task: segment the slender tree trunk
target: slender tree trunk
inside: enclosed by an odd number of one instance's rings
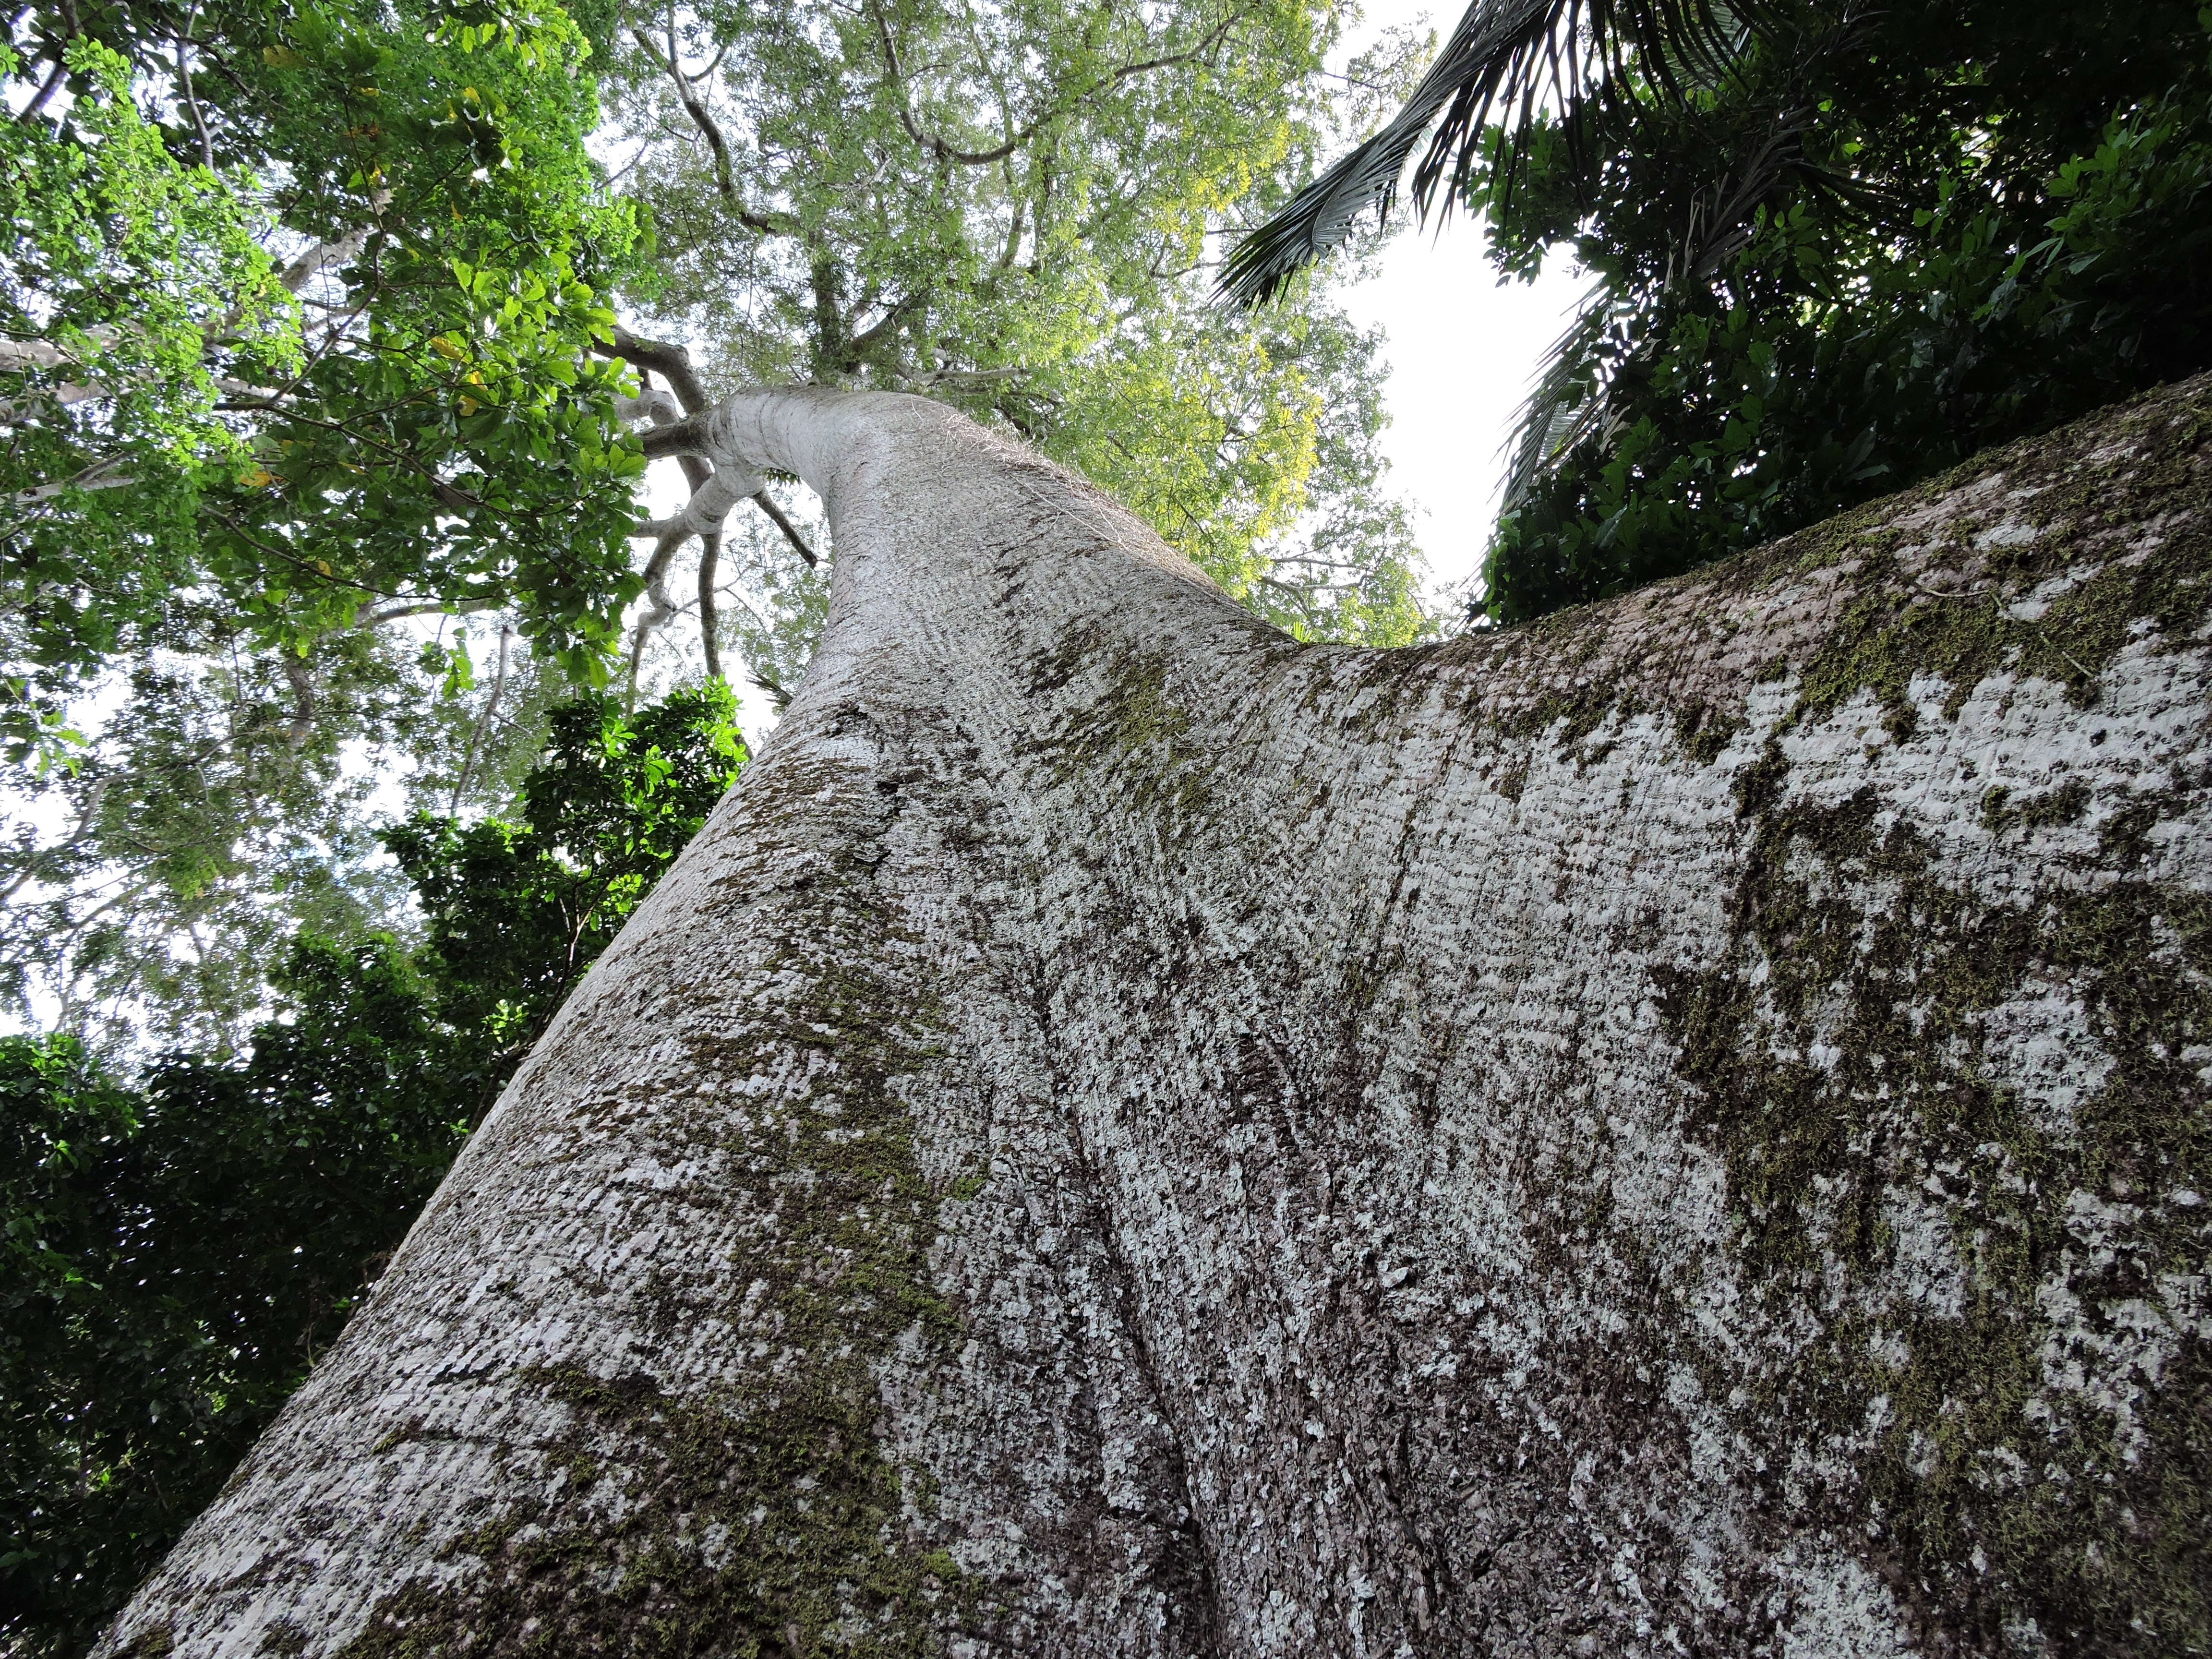
[[[712,417],[720,452],[802,474],[827,501],[837,544],[831,623],[785,723],[517,1074],[340,1343],[106,1639],[107,1653],[833,1655],[2181,1654],[2209,1644],[2212,842],[2207,838],[2208,389],[2165,392],[1722,568],[1523,628],[1401,653],[1297,644],[1250,618],[1096,490],[927,401],[800,390],[740,397]]]

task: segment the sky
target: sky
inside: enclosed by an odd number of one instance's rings
[[[1387,245],[1372,278],[1339,290],[1339,296],[1357,322],[1383,326],[1389,337],[1386,404],[1393,418],[1382,445],[1393,465],[1388,484],[1417,509],[1419,540],[1429,563],[1431,589],[1439,596],[1461,590],[1476,573],[1505,472],[1501,450],[1542,357],[1569,325],[1582,285],[1553,264],[1535,284],[1501,287],[1484,258],[1481,226],[1462,214],[1439,225],[1408,228]],[[1442,40],[1458,20],[1457,9],[1405,0],[1370,0],[1360,24],[1348,33],[1346,58],[1364,49],[1383,28],[1427,21]]]
[[[1551,269],[1536,283],[1501,288],[1482,255],[1480,227],[1456,216],[1434,235],[1434,226],[1403,233],[1385,249],[1376,276],[1339,292],[1349,314],[1364,325],[1381,325],[1388,334],[1385,403],[1392,418],[1382,445],[1392,465],[1387,483],[1416,507],[1419,541],[1430,567],[1430,586],[1438,594],[1462,590],[1479,566],[1504,478],[1504,446],[1540,362],[1571,321],[1581,284]]]

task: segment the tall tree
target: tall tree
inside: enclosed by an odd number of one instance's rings
[[[1298,642],[1258,621],[1097,489],[926,399],[807,387],[740,394],[659,434],[741,478],[788,469],[827,501],[840,565],[822,647],[774,738],[541,1040],[335,1349],[103,1644],[101,1653],[927,1654],[2186,1652],[2210,1643],[2206,1241],[2212,928],[2204,853],[2212,575],[2212,389],[2193,382],[1705,574],[1532,626],[1400,652]]]

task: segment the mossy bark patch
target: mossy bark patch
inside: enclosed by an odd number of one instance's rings
[[[2122,1368],[2122,1401],[2064,1386],[2075,1346],[2136,1316],[2160,1325],[2172,1279],[2203,1272],[2212,1138],[2204,1083],[2180,1055],[2212,1036],[2212,900],[2196,890],[2134,879],[1993,905],[1939,878],[1923,839],[1864,789],[1836,806],[1787,799],[1776,786],[1756,798],[1755,842],[1733,898],[1735,947],[1718,963],[1657,975],[1661,1006],[1694,1091],[1687,1127],[1723,1159],[1735,1259],[1784,1364],[1750,1368],[1714,1357],[1708,1385],[1763,1456],[1775,1522],[1796,1527],[1812,1516],[1855,1538],[1889,1579],[1930,1647],[1994,1652],[2033,1632],[2063,1652],[2193,1652],[2212,1648],[2212,1350],[2185,1316],[2146,1374]],[[2067,1124],[2043,1121],[1986,1063],[1997,1042],[1984,1018],[2038,981],[2075,987],[2110,1073]],[[1956,1276],[1917,1303],[1895,1297],[1899,1256],[1935,1245]],[[1893,1219],[1899,1194],[1934,1197],[1944,1223],[1938,1238],[1900,1241]],[[2071,822],[2086,803],[2061,790],[2039,822]],[[1808,1457],[1822,1462],[1816,1491],[1802,1474]]]

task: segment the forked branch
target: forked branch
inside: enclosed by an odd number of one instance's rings
[[[688,116],[707,142],[714,160],[718,193],[734,209],[739,222],[760,234],[789,235],[794,228],[787,219],[756,211],[744,204],[736,185],[727,141],[713,115],[697,94],[696,80],[684,70],[679,54],[672,9],[667,22],[668,39],[665,55],[641,28],[633,29],[640,49],[668,75]]]

